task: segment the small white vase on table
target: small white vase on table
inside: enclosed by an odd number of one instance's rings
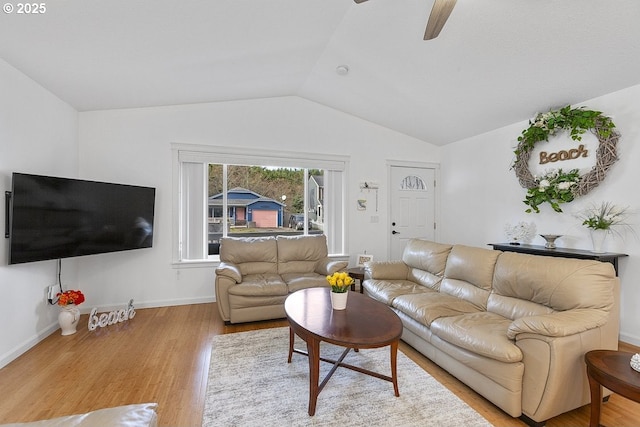
[[[330,292],[332,307],[335,310],[341,310],[346,309],[348,297],[348,290],[354,282],[354,279],[349,276],[347,272],[337,272],[326,277],[327,281],[331,287],[331,294]]]
[[[594,253],[601,254],[606,252],[605,246],[606,238],[610,231],[606,229],[590,229],[590,235],[592,243],[592,252]]]

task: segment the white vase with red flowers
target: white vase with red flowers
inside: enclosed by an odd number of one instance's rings
[[[58,321],[61,329],[61,333],[63,336],[75,334],[77,330],[77,325],[80,319],[80,311],[78,305],[85,301],[85,298],[81,291],[77,290],[68,290],[57,295],[58,299],[57,303],[61,308],[60,312],[58,316]]]

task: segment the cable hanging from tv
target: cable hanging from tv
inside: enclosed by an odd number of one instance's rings
[[[47,297],[49,304],[53,305],[57,304],[59,298],[58,294],[62,294],[64,291],[63,286],[61,281],[62,259],[59,258],[57,261],[57,283],[53,285],[48,287],[48,293]],[[59,289],[56,293],[56,286]]]

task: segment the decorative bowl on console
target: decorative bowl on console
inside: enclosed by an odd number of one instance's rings
[[[555,241],[557,239],[561,237],[562,237],[562,235],[542,234],[539,235],[544,238],[546,242],[545,244],[545,248],[551,249],[555,249],[556,248]]]

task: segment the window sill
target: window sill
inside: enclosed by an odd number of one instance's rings
[[[209,259],[205,260],[194,260],[172,261],[172,268],[178,269],[183,268],[212,268],[218,267],[221,261],[214,259]],[[349,261],[349,256],[345,254],[335,254],[328,257],[334,260]]]
[[[181,268],[207,268],[216,267],[220,264],[220,260],[214,260],[209,259],[205,260],[190,260],[176,261],[172,262],[172,268],[180,269]]]

